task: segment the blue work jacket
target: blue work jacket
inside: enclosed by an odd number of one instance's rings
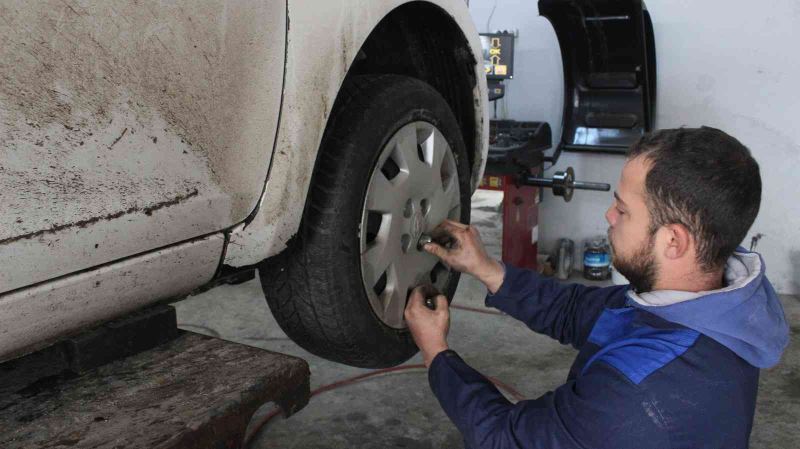
[[[496,294],[487,296],[486,303],[523,322],[530,328],[579,349],[565,384],[539,398],[511,403],[483,376],[450,350],[437,354],[429,369],[429,384],[444,410],[462,433],[467,448],[526,449],[601,448],[628,449],[705,448],[746,449],[753,421],[760,368],[775,365],[788,342],[788,328],[779,299],[764,274],[764,264],[759,255],[739,249],[727,264],[724,289],[697,293],[663,291],[637,295],[628,285],[602,288],[563,284],[528,270],[507,266],[503,284]]]

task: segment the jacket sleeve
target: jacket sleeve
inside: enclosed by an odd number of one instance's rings
[[[670,447],[666,431],[653,416],[657,416],[656,404],[651,404],[645,395],[622,375],[606,364],[596,363],[582,376],[535,400],[524,400],[512,405],[485,377],[469,366],[452,349],[436,355],[428,372],[431,388],[446,413],[462,434],[467,449],[548,449],[585,448],[646,449]]]
[[[503,284],[496,293],[487,295],[486,300],[487,306],[496,308],[521,321],[534,331],[548,335],[564,344],[570,344],[579,349],[585,343],[594,324],[604,309],[623,307],[625,303],[625,292],[629,289],[627,285],[601,288],[574,284],[562,284],[554,279],[542,276],[535,272],[506,265]]]

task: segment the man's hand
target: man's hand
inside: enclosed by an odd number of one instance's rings
[[[423,247],[426,251],[440,258],[445,264],[458,271],[471,274],[484,283],[492,294],[496,293],[502,284],[504,276],[504,269],[498,261],[488,256],[480,237],[479,233],[475,227],[449,220],[444,220],[433,232],[434,240],[441,240],[441,236],[448,236],[454,241],[452,247],[448,249],[436,243],[428,243]]]
[[[416,344],[422,353],[425,366],[429,367],[435,356],[448,348],[446,339],[449,329],[449,306],[446,297],[440,294],[433,298],[436,307],[433,311],[425,305],[425,288],[421,286],[414,289],[410,295],[404,314],[406,322]]]

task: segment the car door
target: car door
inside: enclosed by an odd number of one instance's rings
[[[656,88],[656,60],[652,22],[645,5],[641,0],[539,0],[539,12],[552,23],[561,47],[565,83],[563,133],[557,150],[623,153],[640,136],[654,127]]]
[[[185,0],[170,2],[60,1],[0,2],[0,232],[0,294],[218,231],[242,221],[256,208],[266,180],[281,103],[286,27],[285,1],[279,0]]]

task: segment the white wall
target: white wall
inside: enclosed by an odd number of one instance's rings
[[[725,130],[748,146],[761,166],[763,191],[761,211],[743,245],[747,247],[754,233],[766,234],[756,249],[765,257],[769,277],[779,292],[800,294],[800,109],[800,52],[800,2],[793,0],[773,0],[768,4],[739,0],[648,0],[647,5],[654,22],[658,68],[657,128],[709,125]],[[554,142],[560,139],[563,76],[557,42],[549,21],[538,16],[536,0],[471,0],[470,9],[479,30],[484,31],[493,6],[498,5],[491,20],[490,30],[519,30],[516,52],[515,78],[507,83],[507,100],[498,104],[498,116],[522,120],[546,120],[554,127]],[[580,245],[584,239],[605,232],[604,212],[611,200],[611,194],[579,191],[569,204],[547,192],[540,211],[541,250],[550,251],[559,237],[570,237]],[[579,179],[616,184],[624,160],[623,156],[565,153],[549,173],[573,165]]]

